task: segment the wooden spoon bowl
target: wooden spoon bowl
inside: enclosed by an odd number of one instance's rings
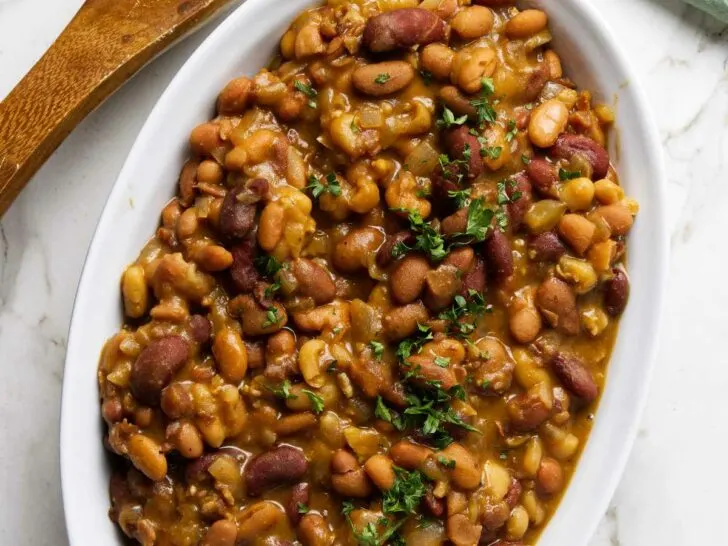
[[[30,71],[0,104],[0,218],[32,176],[80,121],[147,63],[173,43],[200,26],[233,0],[87,0],[55,42]]]

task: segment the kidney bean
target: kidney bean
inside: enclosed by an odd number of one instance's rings
[[[238,185],[228,191],[224,199],[220,210],[218,223],[220,234],[224,237],[232,239],[239,239],[245,237],[251,230],[254,224],[255,218],[256,208],[255,204],[242,202],[238,200],[238,196],[246,192],[247,190],[244,185]]]
[[[591,374],[584,364],[575,357],[565,355],[561,353],[557,353],[550,359],[550,365],[554,373],[561,382],[566,390],[578,397],[588,402],[595,400],[598,395],[598,388]]]
[[[445,22],[432,12],[419,8],[402,8],[383,13],[368,20],[363,35],[363,45],[373,52],[383,52],[401,48],[407,48],[417,45],[423,45],[442,40],[446,37],[447,29]]]
[[[551,79],[550,68],[546,63],[542,62],[537,65],[528,75],[525,86],[522,93],[523,99],[528,102],[533,102],[538,98],[547,82]]]
[[[546,160],[541,158],[533,158],[526,167],[526,172],[537,191],[543,195],[550,196],[559,179],[554,165]]]
[[[272,449],[253,458],[245,469],[245,478],[249,494],[255,496],[259,495],[264,491],[273,487],[293,482],[300,479],[307,472],[308,464],[302,452],[298,449],[284,445]]]
[[[460,292],[460,295],[467,296],[471,289],[479,293],[483,293],[486,288],[486,279],[485,262],[480,256],[476,256],[472,269],[461,277],[462,285]]]
[[[303,258],[299,258],[293,261],[292,270],[298,284],[298,290],[301,295],[312,298],[317,305],[322,305],[334,300],[336,293],[336,286],[331,277],[325,269],[314,261]]]
[[[255,286],[262,278],[254,264],[254,260],[257,254],[256,242],[253,238],[248,238],[231,247],[231,253],[233,257],[233,262],[229,270],[230,276],[235,287],[238,291],[244,293],[251,292]]]
[[[609,168],[609,156],[605,148],[587,136],[571,134],[561,134],[549,151],[552,158],[569,160],[576,154],[582,155],[592,166],[594,179],[601,179],[605,177]]]
[[[580,327],[580,320],[575,296],[568,284],[554,277],[550,277],[541,284],[536,293],[536,304],[545,319],[552,327],[570,335],[578,334]]]
[[[429,486],[422,500],[424,507],[431,515],[437,518],[442,517],[445,511],[445,503],[443,499],[440,499],[434,496],[431,486],[430,488]]]
[[[195,314],[190,317],[188,323],[188,330],[192,339],[196,342],[202,344],[206,343],[211,338],[211,328],[210,321],[204,315]]]
[[[552,232],[544,232],[530,237],[528,245],[528,255],[530,259],[540,262],[551,262],[555,263],[566,253],[566,249],[557,235]]]
[[[489,272],[497,282],[501,282],[513,274],[514,270],[512,251],[509,238],[497,228],[483,244],[484,255]]]
[[[628,300],[630,288],[629,279],[627,275],[622,269],[614,268],[612,272],[614,276],[610,279],[604,282],[603,288],[605,309],[610,316],[615,317],[621,315],[625,308]]]
[[[409,231],[401,231],[391,235],[388,235],[385,241],[377,252],[376,259],[377,265],[381,268],[385,268],[391,264],[394,259],[392,252],[399,243],[409,245],[413,244],[415,238],[413,233]]]
[[[392,296],[395,301],[401,304],[407,304],[416,300],[424,288],[427,274],[430,270],[429,261],[422,256],[411,254],[402,258],[390,275],[390,291]]]
[[[356,69],[352,75],[352,82],[355,88],[363,94],[378,97],[388,95],[401,90],[408,86],[414,78],[415,72],[411,64],[405,61],[387,61],[379,63],[363,65]]]
[[[444,139],[444,143],[449,152],[451,160],[466,160],[467,152],[469,149],[469,157],[465,174],[468,178],[473,179],[480,175],[484,169],[484,165],[481,156],[481,146],[479,141],[474,135],[470,134],[467,126],[463,125],[445,132]]]
[[[187,361],[189,354],[189,344],[185,339],[179,336],[168,336],[152,342],[139,354],[132,367],[130,377],[130,388],[135,398],[144,404],[154,406],[159,404],[162,389],[170,383],[174,375]]]
[[[310,484],[303,482],[294,486],[291,491],[291,495],[287,504],[286,505],[286,512],[290,521],[293,525],[297,525],[301,519],[302,515],[299,509],[299,505],[308,505],[310,494]]]
[[[506,192],[511,202],[506,206],[508,207],[509,223],[512,230],[517,231],[521,226],[525,215],[531,205],[533,200],[532,187],[531,183],[525,173],[518,173],[512,177],[512,181],[506,182]]]

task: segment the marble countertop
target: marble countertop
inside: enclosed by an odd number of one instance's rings
[[[725,470],[728,370],[723,343],[728,335],[728,286],[723,268],[728,265],[724,235],[728,227],[728,27],[675,0],[583,0],[594,2],[630,55],[650,99],[663,140],[667,165],[672,226],[671,286],[658,363],[636,445],[616,494],[590,546],[687,546],[717,543],[725,508],[728,474]],[[17,546],[61,546],[66,544],[59,479],[58,445],[59,409],[67,331],[74,295],[88,245],[108,193],[140,127],[165,86],[209,28],[158,59],[80,125],[41,170],[0,223],[0,493],[0,542]],[[5,96],[72,17],[82,0],[0,0],[0,97]]]

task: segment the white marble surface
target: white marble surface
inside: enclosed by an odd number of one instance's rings
[[[637,68],[652,104],[665,146],[673,223],[670,295],[657,368],[639,436],[620,487],[590,546],[691,546],[728,543],[722,530],[728,474],[725,470],[728,370],[724,342],[728,335],[728,285],[722,268],[728,266],[724,235],[728,230],[728,28],[675,0],[592,0],[610,24]],[[159,94],[202,37],[198,34],[146,68],[142,73],[78,127],[42,169],[0,223],[0,499],[0,543],[15,546],[61,546],[66,544],[59,481],[58,456],[58,415],[67,329],[75,292],[86,250],[105,200],[135,136]],[[0,0],[0,98],[6,94],[43,52],[81,4],[81,0]]]

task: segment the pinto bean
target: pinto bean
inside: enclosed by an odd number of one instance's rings
[[[494,16],[492,11],[486,7],[480,6],[471,6],[463,9],[454,16],[451,22],[452,29],[462,38],[468,40],[479,38],[489,33],[493,26],[494,22]]]
[[[463,125],[445,132],[444,143],[449,152],[452,159],[459,160],[464,160],[467,154],[466,150],[470,151],[466,175],[468,178],[473,179],[480,175],[484,170],[484,166],[481,156],[481,145],[477,138],[469,133],[469,128]]]
[[[232,80],[224,87],[218,98],[217,107],[219,115],[242,115],[249,105],[253,84],[249,78],[243,76]]]
[[[216,332],[212,348],[219,373],[228,383],[239,384],[243,379],[248,367],[248,357],[246,348],[239,334],[235,329],[228,327],[224,327]]]
[[[412,356],[402,365],[403,372],[414,372],[413,382],[425,385],[433,381],[437,381],[444,390],[448,390],[457,385],[458,381],[453,370],[450,366],[442,367],[437,364],[434,356],[421,354]]]
[[[561,382],[566,390],[578,397],[588,402],[595,400],[598,395],[598,388],[591,374],[584,364],[575,357],[568,356],[561,353],[557,353],[550,359],[550,365],[554,373]]]
[[[540,234],[532,236],[529,240],[528,247],[528,255],[530,259],[540,262],[551,262],[555,263],[566,253],[566,249],[556,234],[552,232],[545,232]]]
[[[409,245],[413,243],[415,238],[413,233],[409,231],[401,231],[388,236],[377,252],[376,259],[377,265],[381,268],[385,268],[389,266],[394,259],[392,253],[395,247],[400,243]]]
[[[608,225],[613,235],[622,236],[627,234],[631,228],[634,220],[631,212],[623,203],[617,203],[596,208],[596,212]]]
[[[596,229],[595,225],[583,216],[576,214],[566,214],[559,220],[558,230],[560,235],[579,256],[583,256],[591,244],[593,240]]]
[[[489,271],[497,282],[501,282],[513,274],[514,270],[512,250],[509,239],[504,233],[496,229],[484,243],[483,247],[485,260]]]
[[[443,234],[448,235],[452,235],[465,232],[467,227],[468,208],[461,208],[456,212],[444,218],[441,223],[441,229]]]
[[[387,490],[391,488],[395,481],[395,476],[393,462],[390,458],[385,455],[379,454],[375,454],[368,459],[364,464],[364,469],[369,477],[380,490]]]
[[[384,331],[389,339],[396,341],[406,338],[413,334],[417,329],[418,324],[423,324],[429,319],[429,315],[425,307],[420,303],[414,303],[403,306],[394,308],[387,312],[383,320]]]
[[[298,289],[301,295],[312,298],[317,305],[322,305],[328,303],[334,299],[336,294],[336,285],[328,273],[322,266],[311,260],[303,258],[298,258],[292,262],[292,271],[298,283]]]
[[[448,517],[446,526],[448,539],[456,546],[470,546],[478,544],[482,531],[483,527],[474,523],[464,514],[456,514]]]
[[[302,452],[298,449],[284,445],[272,449],[253,458],[247,466],[245,472],[245,477],[248,494],[256,496],[269,489],[277,486],[294,482],[300,479],[307,472],[308,464]]]
[[[179,336],[167,336],[151,342],[139,355],[132,366],[130,377],[130,388],[135,398],[144,404],[154,406],[159,404],[162,390],[170,383],[175,374],[185,363],[189,356],[189,344],[185,339]]]
[[[454,86],[448,85],[442,87],[439,92],[439,96],[443,103],[455,113],[461,115],[475,116],[476,112],[475,108],[467,97],[461,93],[459,89]]]
[[[614,268],[612,272],[614,277],[604,282],[603,288],[605,309],[610,316],[617,317],[622,314],[626,306],[629,297],[630,287],[629,279],[627,275],[622,269]]]
[[[540,10],[532,9],[527,9],[520,12],[510,19],[506,25],[505,31],[507,36],[512,39],[525,39],[545,29],[548,23],[548,19],[546,13]]]
[[[554,165],[546,160],[541,158],[533,158],[526,167],[526,172],[535,188],[544,196],[550,196],[559,179]]]
[[[558,461],[550,457],[546,457],[542,459],[536,478],[538,487],[540,491],[547,495],[554,495],[560,492],[564,486],[564,475],[562,467]]]
[[[510,417],[512,426],[517,430],[522,431],[533,430],[543,423],[550,415],[552,407],[552,400],[547,397],[548,389],[545,384],[540,383],[533,386],[526,392],[514,396],[509,399],[506,404],[506,409]]]
[[[562,134],[556,141],[550,150],[550,155],[555,159],[563,159],[570,160],[577,154],[583,157],[591,164],[593,172],[594,179],[601,179],[605,177],[609,169],[609,156],[606,150],[600,144],[588,137],[583,135],[569,134]]]
[[[511,484],[504,498],[504,500],[511,508],[515,507],[518,503],[520,496],[523,491],[523,487],[518,479],[514,477],[511,482]]]
[[[195,187],[197,182],[196,177],[199,164],[197,161],[192,160],[188,160],[185,164],[180,174],[178,185],[179,187],[180,203],[184,206],[188,207],[192,205],[194,201],[196,191]]]
[[[525,173],[518,173],[512,178],[512,182],[510,181],[506,183],[506,192],[510,200],[508,207],[509,223],[510,227],[513,231],[517,231],[521,226],[525,215],[532,203],[533,199],[531,183]]]
[[[286,512],[290,521],[293,525],[297,525],[301,519],[302,515],[299,509],[300,505],[308,505],[310,494],[310,484],[303,482],[294,486],[291,491],[291,495],[287,504],[286,505]]]
[[[286,325],[288,318],[284,305],[274,301],[269,307],[264,307],[258,303],[252,295],[248,294],[242,294],[232,299],[228,304],[228,311],[234,316],[241,317],[243,333],[251,336],[255,336],[275,333]]]
[[[475,262],[475,253],[472,247],[466,246],[454,249],[450,252],[447,257],[443,260],[442,265],[454,266],[459,272],[459,277],[471,270]]]
[[[416,300],[424,288],[427,275],[430,270],[429,261],[422,256],[418,255],[410,254],[401,259],[392,272],[390,276],[390,291],[392,296],[395,301],[401,304],[407,304]]]
[[[375,53],[427,44],[445,39],[447,32],[447,27],[444,21],[430,11],[419,8],[402,8],[383,13],[369,19],[363,33],[363,43],[366,48]]]
[[[455,466],[450,470],[450,474],[455,485],[462,489],[469,490],[477,488],[480,484],[481,480],[481,468],[478,467],[477,459],[465,447],[458,443],[452,443],[440,452],[439,452],[444,458],[455,461]]]
[[[365,471],[359,464],[354,455],[345,450],[341,449],[335,452],[332,458],[331,464],[332,474],[331,479],[333,488],[341,495],[362,498],[369,496],[372,491],[372,487]]]
[[[569,112],[567,106],[562,102],[557,99],[552,99],[543,103],[533,110],[530,119],[528,129],[528,134],[531,141],[535,146],[542,148],[547,148],[555,145],[559,136],[565,131],[568,121],[568,116]]]
[[[542,324],[541,317],[536,309],[530,306],[526,306],[512,313],[509,319],[509,326],[512,336],[520,343],[529,343],[536,339],[541,330]]]
[[[303,546],[327,546],[332,543],[331,532],[326,521],[321,514],[309,513],[302,518],[298,528],[297,534]]]
[[[164,479],[167,473],[168,467],[166,457],[161,451],[160,445],[151,438],[143,434],[135,434],[130,439],[127,445],[129,458],[135,467],[139,470],[151,480],[156,481],[160,481]]]
[[[434,43],[426,46],[422,51],[420,55],[421,64],[424,69],[428,71],[436,78],[444,80],[449,78],[452,66],[454,55],[454,51],[447,46],[442,44]]]
[[[332,258],[333,263],[337,270],[347,273],[353,273],[360,269],[366,269],[368,265],[368,257],[380,247],[384,239],[382,232],[372,227],[362,228],[354,229],[337,242]]]
[[[244,293],[251,292],[256,285],[261,279],[260,275],[255,265],[254,260],[257,254],[257,250],[255,240],[251,238],[247,238],[231,248],[231,253],[233,257],[233,262],[229,270],[230,276],[235,287],[239,292]]]
[[[218,223],[220,234],[224,237],[232,239],[239,239],[244,237],[251,231],[255,220],[256,206],[251,203],[245,203],[238,200],[238,196],[246,192],[246,188],[242,185],[239,185],[227,192],[220,210]]]
[[[205,537],[200,544],[200,546],[235,546],[237,535],[237,527],[234,521],[222,519],[217,521],[212,524],[205,535]]]
[[[363,94],[378,97],[388,95],[400,91],[409,85],[414,80],[415,72],[411,64],[405,61],[387,61],[381,63],[362,65],[353,72],[352,78],[352,82],[355,88]]]
[[[433,450],[428,447],[417,444],[408,440],[401,440],[391,446],[390,455],[396,465],[409,470],[414,470],[420,468],[428,458],[433,454]]]
[[[580,320],[575,296],[568,284],[554,277],[550,277],[541,284],[536,293],[536,303],[539,310],[551,326],[569,335],[577,335],[580,328]]]
[[[477,256],[473,265],[472,269],[461,277],[462,283],[460,294],[466,297],[471,290],[473,290],[482,294],[486,288],[486,269],[485,262],[481,257]]]

